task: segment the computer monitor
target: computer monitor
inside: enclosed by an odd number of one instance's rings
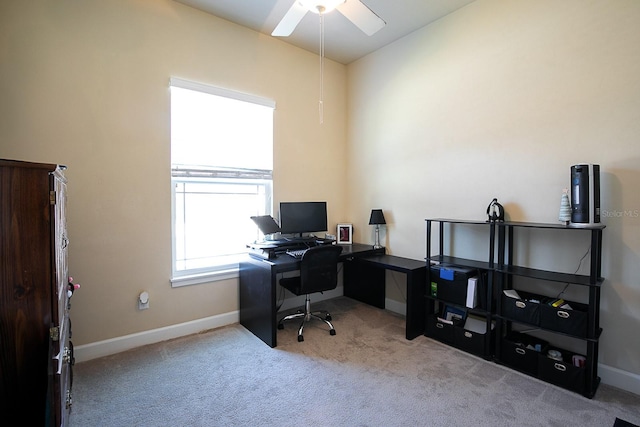
[[[280,202],[280,226],[282,234],[299,234],[315,232],[328,231],[327,222],[327,211],[326,202]]]

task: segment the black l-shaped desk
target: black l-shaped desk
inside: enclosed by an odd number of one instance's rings
[[[424,333],[425,327],[425,299],[426,261],[419,261],[385,254],[385,248],[374,249],[372,245],[356,244],[344,245],[340,260],[344,264],[343,277],[344,295],[382,309],[385,307],[385,270],[388,269],[406,274],[407,287],[406,298],[406,338],[410,340]],[[284,253],[272,259],[266,259],[248,255],[240,264],[239,274],[240,300],[240,323],[272,348],[277,346],[277,300],[278,274],[298,270],[300,261]]]

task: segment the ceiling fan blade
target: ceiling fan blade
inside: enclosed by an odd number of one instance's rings
[[[359,0],[347,0],[336,9],[351,21],[366,34],[370,36],[377,32],[385,26],[386,22],[383,20]]]
[[[293,32],[300,21],[301,21],[308,11],[308,9],[301,4],[296,0],[295,0],[292,6],[285,15],[280,22],[273,31],[271,35],[279,37],[284,37],[289,36]]]

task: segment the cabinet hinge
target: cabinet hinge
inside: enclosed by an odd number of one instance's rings
[[[56,203],[56,192],[52,190],[51,192],[50,190],[50,203],[51,205],[55,205]]]
[[[53,341],[58,341],[59,339],[60,330],[58,326],[56,326],[50,328],[50,337],[52,340]]]

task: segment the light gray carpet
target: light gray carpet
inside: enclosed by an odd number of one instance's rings
[[[289,323],[278,335],[279,347],[271,349],[238,324],[129,351],[75,365],[71,427],[107,426],[352,426],[613,426],[616,417],[640,425],[640,397],[602,384],[593,399],[588,399],[446,346],[422,336],[410,341],[404,339],[404,318],[342,297],[315,304],[314,309],[326,309],[331,312],[338,335],[330,336],[320,321],[305,329],[305,341],[299,344],[296,339],[297,323]]]

